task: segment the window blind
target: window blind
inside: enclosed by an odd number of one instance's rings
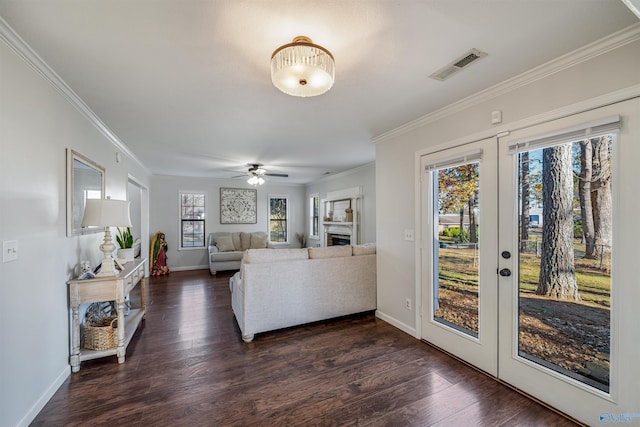
[[[509,146],[509,154],[515,154],[521,152],[534,150],[551,147],[565,143],[573,142],[598,137],[617,132],[620,128],[621,123],[620,116],[614,116],[602,119],[570,128],[565,129],[551,134],[543,135],[517,141],[513,144]]]
[[[482,159],[482,150],[476,150],[467,153],[450,158],[440,160],[434,163],[425,164],[425,172],[431,172],[437,170],[454,167],[476,162]]]

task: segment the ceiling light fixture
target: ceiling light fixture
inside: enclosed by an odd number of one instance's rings
[[[320,95],[328,91],[333,86],[335,75],[335,64],[333,56],[328,50],[321,46],[312,43],[311,39],[305,36],[298,36],[293,39],[292,43],[281,46],[273,52],[271,59],[271,74],[273,84],[281,91],[291,96],[308,97]]]

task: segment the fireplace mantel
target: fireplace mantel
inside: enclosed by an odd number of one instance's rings
[[[362,193],[360,186],[348,189],[327,193],[327,197],[322,200],[322,204],[323,210],[322,214],[325,219],[322,223],[324,230],[324,236],[323,243],[326,247],[332,244],[330,240],[333,236],[348,240],[353,244],[358,244],[360,240],[359,231]],[[351,218],[347,218],[345,211],[346,207],[352,209]],[[350,219],[353,221],[345,221],[345,219]]]

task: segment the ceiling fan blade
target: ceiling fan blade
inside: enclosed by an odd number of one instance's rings
[[[289,176],[288,174],[269,173],[267,173],[263,174],[267,176],[280,177],[285,177],[285,178]]]
[[[242,178],[247,177],[247,174],[241,174],[243,175],[232,176],[230,179]]]

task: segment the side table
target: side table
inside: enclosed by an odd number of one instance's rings
[[[78,372],[82,361],[113,355],[117,355],[118,363],[124,363],[125,359],[126,349],[139,325],[146,315],[146,290],[145,265],[147,258],[143,259],[136,259],[124,265],[124,270],[117,272],[117,276],[109,277],[101,277],[84,280],[71,280],[67,282],[69,290],[69,300],[72,311],[72,332],[71,336],[72,352],[70,358],[72,372]],[[117,342],[115,348],[104,350],[89,350],[80,348],[80,332],[79,309],[80,304],[102,301],[115,301],[117,305]],[[131,309],[129,314],[125,317],[125,297],[140,283],[140,308]]]

